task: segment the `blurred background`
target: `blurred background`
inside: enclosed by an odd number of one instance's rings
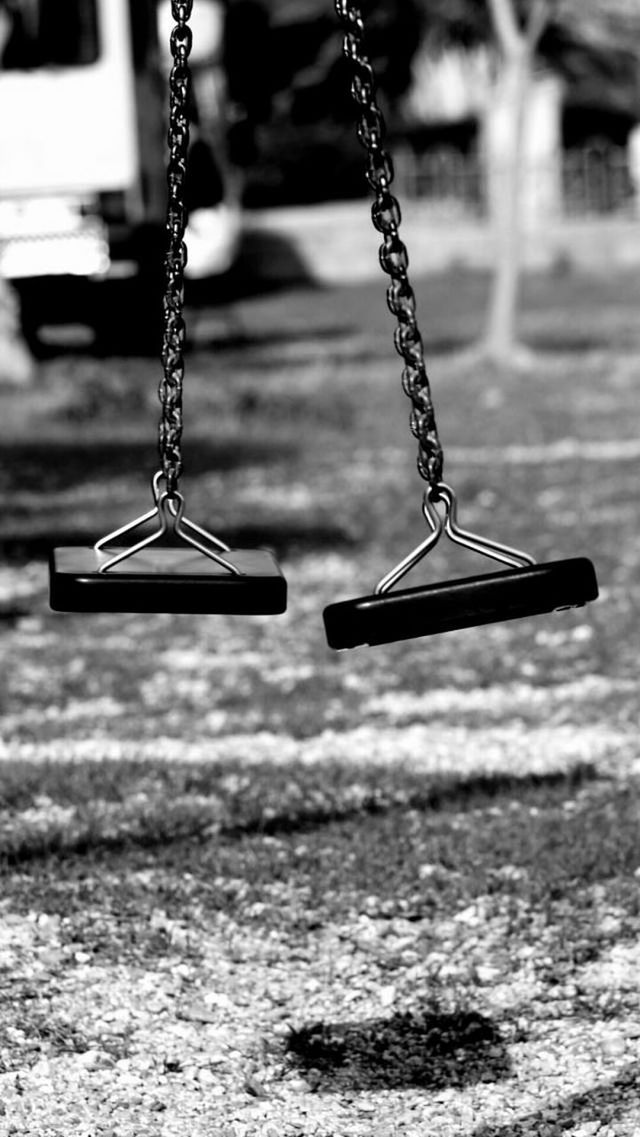
[[[405,237],[416,273],[446,270],[454,265],[487,270],[503,262],[503,275],[514,277],[516,260],[526,268],[611,267],[640,260],[640,16],[633,0],[454,0],[382,0],[365,4],[368,38],[396,172],[396,190],[405,208]],[[17,317],[29,352],[36,355],[65,320],[84,326],[92,342],[114,341],[114,322],[131,346],[157,346],[165,191],[165,147],[170,3],[157,0],[71,0],[60,7],[46,0],[4,0],[0,6],[0,275],[13,284],[13,300],[5,286],[4,323],[9,330]],[[357,202],[367,194],[339,28],[330,3],[312,0],[197,0],[193,16],[192,145],[187,193],[189,278],[210,283],[191,290],[213,304],[253,288],[305,279],[332,283],[366,279],[377,272],[367,213]],[[32,371],[17,346],[2,366],[17,379]],[[504,326],[486,335],[498,355],[514,333]],[[505,308],[515,309],[513,278]]]

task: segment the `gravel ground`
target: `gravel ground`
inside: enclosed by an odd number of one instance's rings
[[[59,921],[41,916],[19,918],[5,913],[2,931],[2,975],[4,984],[27,985],[43,1027],[48,1021],[84,1032],[79,1052],[48,1058],[46,1042],[37,1061],[2,1075],[2,1133],[17,1135],[101,1134],[113,1137],[303,1135],[425,1134],[559,1134],[631,1137],[639,1132],[638,1077],[640,1070],[639,942],[575,971],[568,983],[544,988],[530,955],[505,970],[494,948],[501,931],[485,921],[481,904],[455,916],[442,932],[441,953],[452,971],[452,989],[475,970],[474,1025],[506,1018],[510,1026],[485,1042],[465,1048],[463,1037],[452,1055],[431,1058],[432,1091],[410,1081],[424,1082],[426,1023],[402,1021],[402,1006],[411,1004],[411,984],[422,981],[430,960],[417,962],[421,928],[413,922],[360,917],[349,924],[313,935],[294,957],[277,935],[259,936],[220,918],[206,937],[198,936],[199,963],[184,962],[191,931],[157,909],[150,919],[168,932],[176,950],[157,968],[94,965],[81,947],[61,946]],[[299,1023],[315,1019],[348,1025],[336,1029],[347,1057],[333,1072],[326,1066],[327,1037],[317,1049],[320,1068],[295,1069],[282,1045]],[[616,1012],[597,1025],[579,1018],[579,1007],[594,1001]],[[407,961],[399,982],[385,971],[385,956],[400,952]],[[386,1051],[385,1074],[370,1056],[372,1039]],[[463,959],[459,956],[461,926],[466,930]],[[9,1042],[19,1043],[18,1030],[9,1028]],[[126,1039],[127,1057],[117,1057]]]
[[[191,918],[177,917],[163,895],[164,869],[130,867],[128,881],[143,888],[149,903],[132,917],[98,907],[83,912],[83,935],[75,918],[44,908],[18,912],[4,900],[0,928],[0,981],[5,1002],[0,1060],[0,1133],[13,1137],[388,1137],[519,1137],[637,1137],[640,1131],[640,924],[615,905],[602,882],[587,885],[591,925],[610,941],[597,957],[580,962],[580,928],[571,939],[572,958],[557,962],[558,929],[537,915],[523,943],[511,934],[515,916],[488,893],[452,910],[449,917],[404,917],[372,895],[345,919],[319,924],[292,938],[290,928],[261,926],[261,910],[281,902],[283,913],[304,908],[304,897],[284,880],[245,910],[246,921],[199,905],[196,883]],[[352,767],[375,763],[382,777],[394,768],[431,775],[455,761],[459,775],[506,774],[518,752],[518,772],[543,777],[590,763],[597,775],[633,787],[639,768],[636,734],[624,719],[581,727],[573,707],[611,698],[624,681],[586,675],[549,689],[545,724],[531,728],[526,716],[539,717],[540,689],[525,680],[468,693],[468,723],[455,685],[421,693],[366,690],[364,720],[350,730],[325,729],[304,739],[259,728],[253,733],[222,733],[216,745],[233,771],[244,762],[322,766],[331,759]],[[102,759],[116,767],[134,757],[199,764],[212,758],[211,739],[119,739],[103,725],[102,744],[95,728],[106,707],[90,700],[61,707],[50,739],[26,741],[27,720],[8,717],[4,757],[37,764]],[[177,682],[202,673],[206,641],[185,633],[162,660]],[[53,821],[55,808],[45,797],[18,815],[23,833]],[[13,633],[29,643],[32,663],[42,649],[39,617],[31,615]],[[269,640],[258,653],[248,650],[238,667],[284,666]],[[117,895],[120,869],[102,868],[101,886]],[[155,934],[165,946],[151,959],[136,942]],[[298,564],[298,574],[318,578],[320,563],[313,556]],[[40,569],[14,578],[29,581],[42,604]],[[426,862],[417,874],[424,882],[446,869]],[[57,807],[62,829],[74,823],[74,809]],[[517,882],[521,869],[505,863],[498,873]],[[1,578],[10,599],[13,569]],[[483,709],[486,720],[467,725]],[[294,851],[305,852],[303,832]],[[471,824],[484,824],[482,809]],[[42,874],[57,870],[43,861]]]

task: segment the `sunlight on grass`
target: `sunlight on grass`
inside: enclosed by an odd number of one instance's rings
[[[539,352],[537,372],[528,379],[469,366],[451,350],[478,318],[485,282],[462,274],[418,283],[434,350],[430,369],[450,480],[461,498],[461,524],[548,558],[588,554],[597,567],[602,599],[584,609],[337,655],[326,647],[320,612],[331,601],[369,592],[381,574],[424,535],[414,446],[381,288],[331,289],[258,298],[240,306],[245,336],[188,355],[185,406],[185,487],[191,515],[233,543],[268,544],[281,556],[291,589],[288,613],[274,618],[53,614],[47,609],[45,550],[63,535],[87,542],[147,505],[155,452],[157,363],[147,360],[50,359],[35,390],[0,393],[4,559],[0,571],[2,741],[0,747],[1,969],[14,984],[21,1017],[0,1038],[0,1071],[61,1079],[67,1104],[93,1076],[127,1080],[143,1061],[135,1132],[160,1132],[145,1103],[148,1084],[171,1118],[177,1092],[214,1101],[216,1123],[241,1123],[252,1137],[294,1115],[299,1133],[346,1134],[356,1111],[355,1135],[364,1137],[380,1105],[428,1133],[441,1105],[455,1137],[515,1133],[520,1121],[538,1134],[593,1119],[592,1098],[618,1107],[639,1034],[640,855],[637,648],[639,622],[637,512],[637,281],[527,280],[523,332]],[[414,582],[466,575],[478,560],[443,544],[416,573]],[[575,1081],[574,1101],[554,1094],[557,1070]]]

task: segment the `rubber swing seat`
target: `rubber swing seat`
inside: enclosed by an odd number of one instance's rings
[[[286,611],[287,583],[273,555],[266,549],[235,549],[224,553],[224,557],[240,571],[236,574],[220,566],[195,549],[180,547],[149,547],[105,571],[100,571],[102,565],[122,550],[115,547],[98,550],[91,546],[67,546],[53,549],[50,560],[50,606],[56,612],[100,612],[200,614],[278,614]]]
[[[328,645],[339,650],[415,638],[581,606],[598,597],[598,587],[594,567],[589,558],[572,558],[402,590],[370,595],[329,605],[323,614]]]

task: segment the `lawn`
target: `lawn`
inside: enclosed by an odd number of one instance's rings
[[[598,570],[601,598],[586,608],[347,653],[327,649],[320,615],[326,603],[371,591],[380,575],[424,536],[420,484],[383,284],[289,291],[237,301],[233,313],[192,309],[185,395],[185,491],[188,515],[234,545],[266,544],[277,552],[289,583],[289,610],[280,617],[53,614],[47,605],[46,550],[54,542],[87,542],[149,508],[149,477],[156,468],[157,360],[50,353],[33,391],[0,391],[2,528],[0,572],[2,880],[0,938],[0,1132],[23,1137],[395,1137],[516,1137],[521,1134],[626,1137],[640,1133],[640,869],[637,651],[640,615],[638,517],[640,279],[561,276],[526,281],[521,330],[538,355],[531,374],[492,373],[460,353],[481,327],[486,280],[454,272],[415,284],[448,479],[459,495],[461,524],[546,559],[588,554]],[[480,571],[478,559],[443,542],[416,573],[413,583]]]

